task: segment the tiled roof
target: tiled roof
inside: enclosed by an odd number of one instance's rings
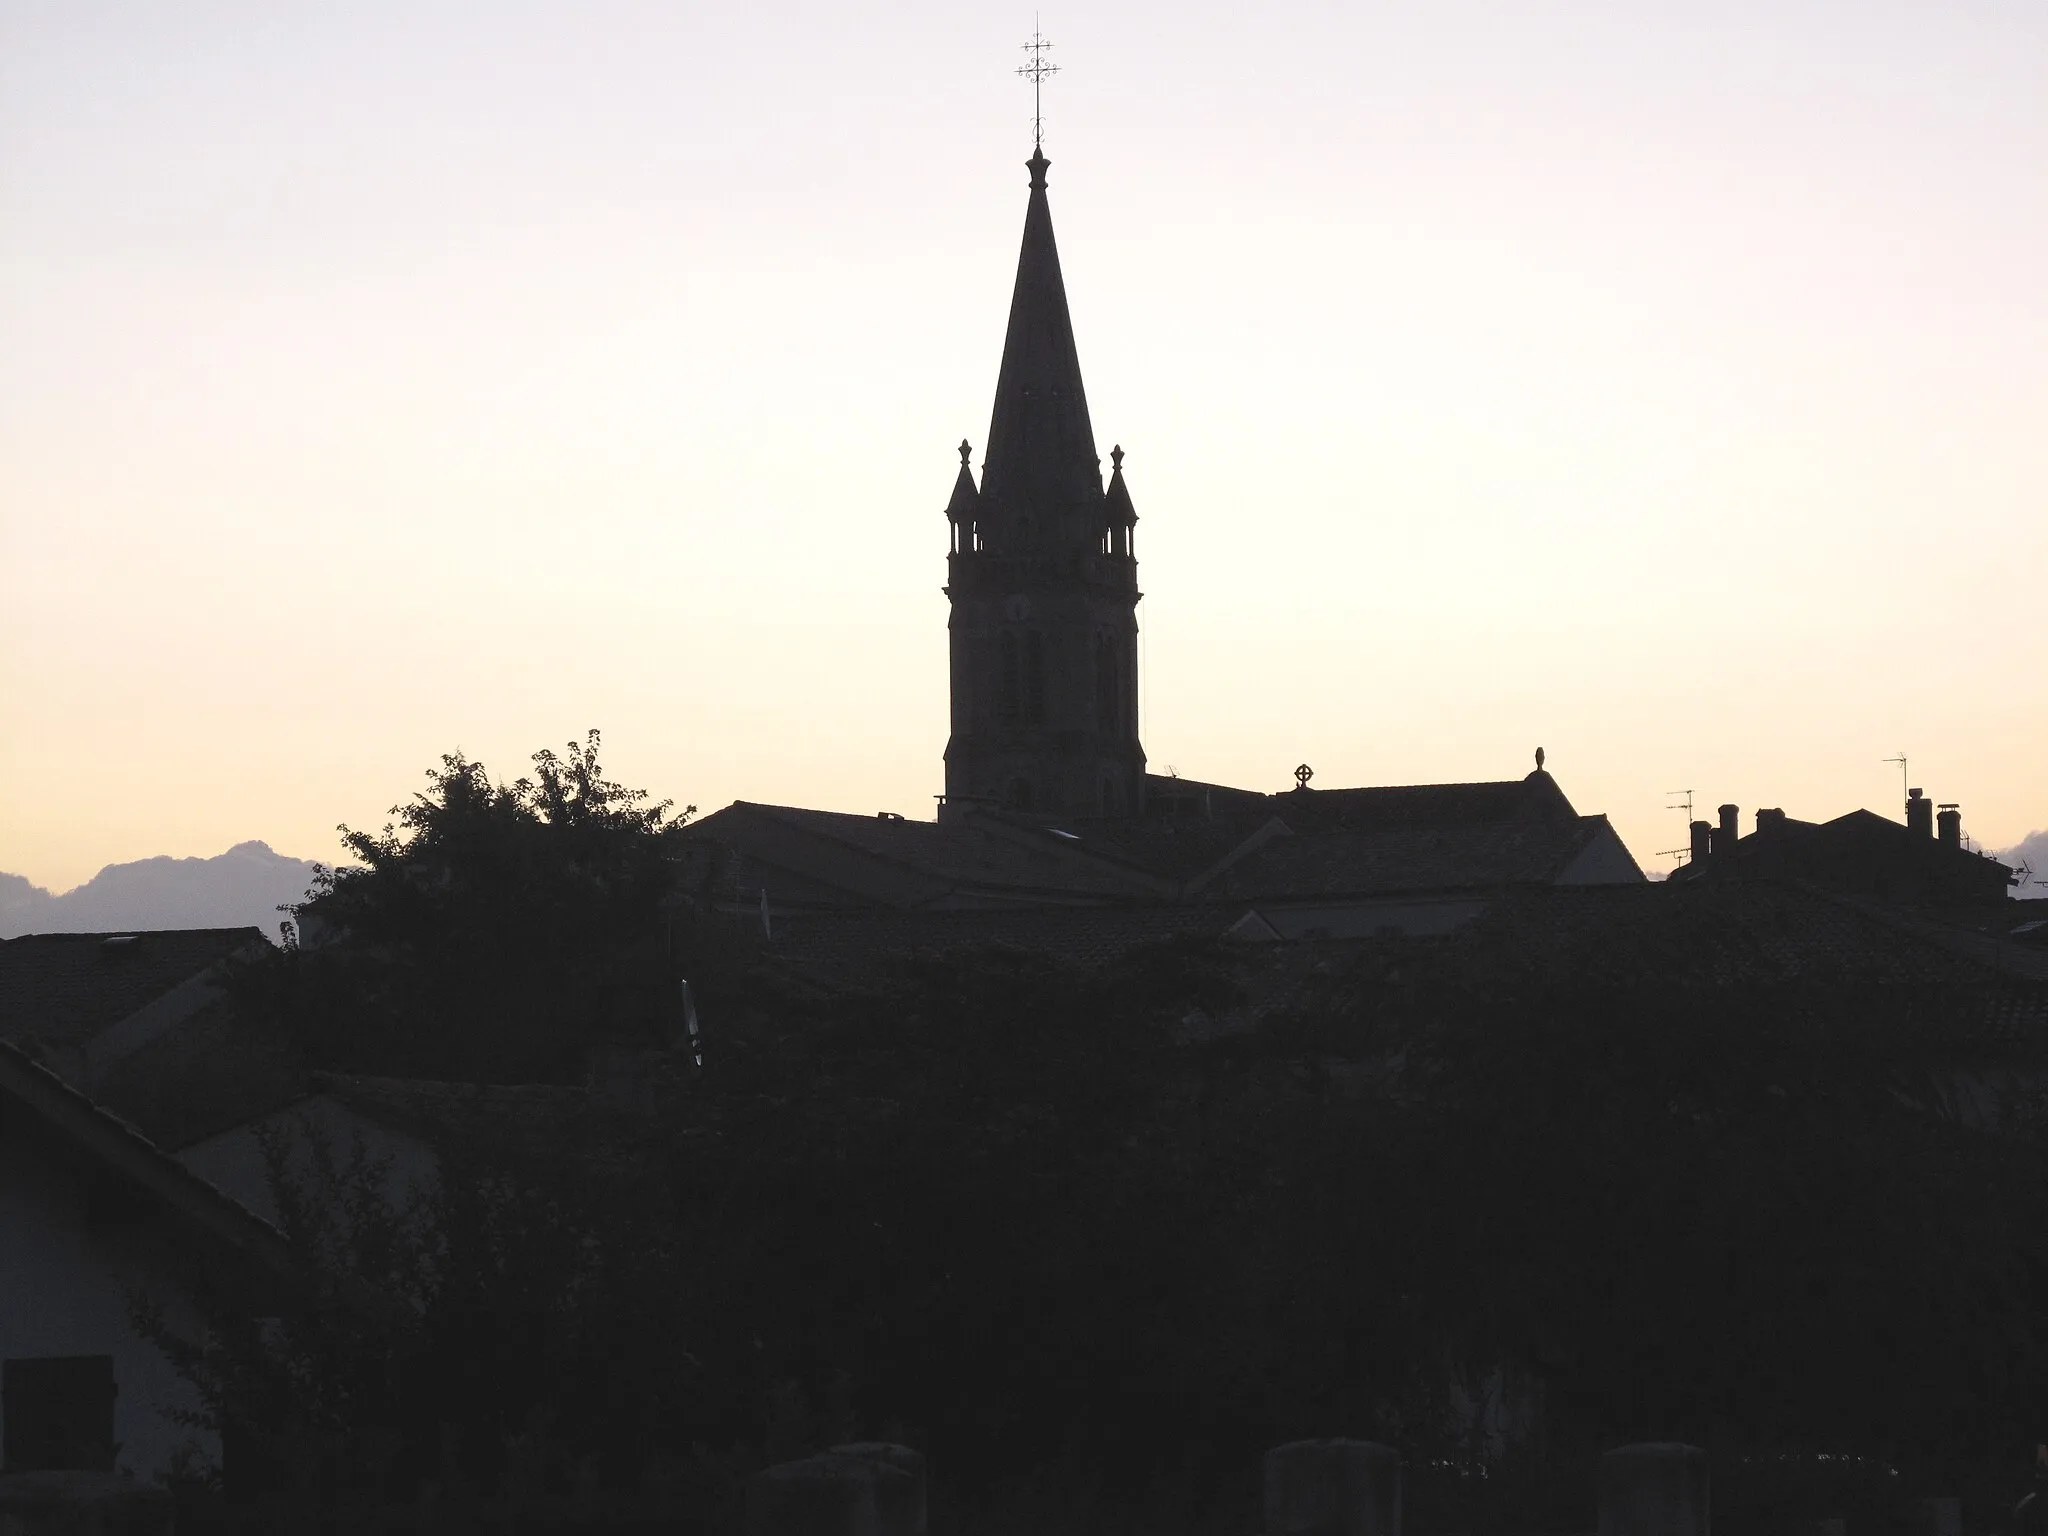
[[[1434,784],[1292,791],[1263,795],[1173,779],[1152,781],[1154,812],[1141,819],[1079,823],[1076,827],[1082,838],[1117,850],[1138,863],[1181,878],[1199,876],[1262,827],[1276,820],[1296,835],[1442,832],[1499,826],[1568,824],[1577,819],[1569,802],[1546,773],[1518,780],[1461,784]]]
[[[66,933],[27,935],[0,943],[0,1038],[17,1041],[35,1037],[51,1045],[75,1048],[242,947],[266,942],[258,929],[250,928],[151,931],[128,935]],[[129,942],[109,944],[116,937]]]
[[[1153,780],[1153,811],[1142,818],[1086,819],[1051,827],[1001,812],[980,811],[943,823],[738,803],[693,825],[688,837],[729,848],[738,857],[726,876],[737,888],[769,890],[771,901],[796,906],[881,906],[909,909],[1001,904],[1151,902],[1181,898],[1350,895],[1481,886],[1552,878],[1589,839],[1594,818],[1579,818],[1547,773],[1495,783],[1398,786],[1260,795],[1178,780]],[[1270,830],[1292,835],[1261,844],[1254,841]]]
[[[1539,770],[1522,779],[1461,784],[1422,784],[1288,792],[1270,797],[1274,810],[1299,831],[1342,828],[1360,831],[1478,826],[1530,821],[1571,821],[1577,814],[1552,777]]]
[[[1118,858],[1170,880],[1187,881],[1205,874],[1281,813],[1264,802],[1218,806],[1211,814],[1165,815],[1077,822],[1073,828],[1083,846],[1106,857]]]
[[[1046,829],[999,818],[973,818],[949,825],[739,802],[692,825],[686,839],[724,842],[758,873],[737,872],[736,879],[776,891],[775,868],[804,880],[883,905],[913,907],[989,893],[1013,893],[1019,898],[1098,900],[1128,899],[1147,887],[1143,873],[1093,855],[1082,839],[1064,838]]]
[[[1988,913],[1959,913],[1950,918],[1844,896],[1837,899],[1886,926],[1996,972],[2027,980],[2048,982],[2048,948],[2039,947],[2011,931],[2025,921],[2010,916],[2018,904],[2010,901]]]
[[[1494,887],[1552,881],[1598,832],[1598,817],[1564,821],[1490,821],[1447,825],[1387,824],[1364,829],[1336,828],[1277,838],[1223,872],[1200,890],[1204,897],[1245,901],[1323,898]]]

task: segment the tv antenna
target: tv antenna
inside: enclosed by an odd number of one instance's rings
[[[1035,153],[1042,150],[1042,85],[1047,78],[1059,72],[1059,66],[1046,61],[1045,54],[1053,45],[1041,35],[1035,15],[1033,39],[1022,46],[1028,57],[1028,63],[1016,71],[1018,75],[1032,80],[1034,94],[1034,111],[1033,124]]]
[[[1676,789],[1665,792],[1674,799],[1666,807],[1671,810],[1681,810],[1685,813],[1688,832],[1688,841],[1686,845],[1676,849],[1659,851],[1657,858],[1675,858],[1681,863],[1688,862],[1690,855],[1690,828],[1693,820],[1694,794],[1693,789]]]
[[[1909,798],[1908,784],[1909,780],[1907,755],[1902,750],[1898,755],[1882,760],[1886,763],[1897,763],[1901,770],[1902,796],[1902,803]]]

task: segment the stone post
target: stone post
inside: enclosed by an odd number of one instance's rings
[[[913,1448],[886,1442],[861,1442],[834,1446],[828,1454],[870,1462],[906,1474],[901,1478],[884,1478],[876,1483],[877,1514],[883,1536],[927,1536],[927,1459]]]
[[[921,1489],[910,1471],[881,1457],[828,1453],[770,1467],[750,1478],[746,1492],[746,1520],[749,1536],[910,1536],[906,1521],[913,1504],[921,1508]]]
[[[1598,1536],[1709,1536],[1709,1489],[1707,1455],[1701,1448],[1675,1443],[1648,1443],[1622,1447],[1603,1454],[1599,1470]]]
[[[1322,1439],[1293,1442],[1270,1449],[1264,1460],[1264,1536],[1399,1536],[1401,1516],[1401,1477],[1399,1452],[1382,1444],[1345,1439]]]

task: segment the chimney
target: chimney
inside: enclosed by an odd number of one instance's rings
[[[1695,820],[1690,825],[1690,860],[1697,865],[1708,859],[1711,849],[1712,824],[1703,820]]]
[[[1932,837],[1934,831],[1932,819],[1933,804],[1926,800],[1920,788],[1910,788],[1906,805],[1906,824],[1909,832],[1920,837]]]
[[[1760,836],[1767,833],[1775,834],[1783,830],[1787,821],[1786,814],[1782,808],[1759,808],[1756,813],[1756,831]]]
[[[1732,853],[1740,837],[1738,821],[1740,808],[1733,804],[1723,804],[1718,809],[1719,824],[1714,841],[1715,851]]]
[[[1961,849],[1960,811],[1959,806],[1951,803],[1939,805],[1937,818],[1939,842],[1946,847]]]

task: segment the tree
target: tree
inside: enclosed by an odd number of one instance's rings
[[[593,729],[584,744],[534,754],[532,775],[495,786],[483,765],[455,752],[427,774],[429,784],[378,833],[340,828],[355,864],[319,868],[309,899],[292,909],[298,942],[244,976],[244,996],[292,1029],[316,1062],[353,1071],[505,1081],[560,1079],[574,1073],[591,1033],[645,1025],[673,1003],[663,899],[672,887],[672,838],[691,814],[608,780],[598,760],[599,734]]]

